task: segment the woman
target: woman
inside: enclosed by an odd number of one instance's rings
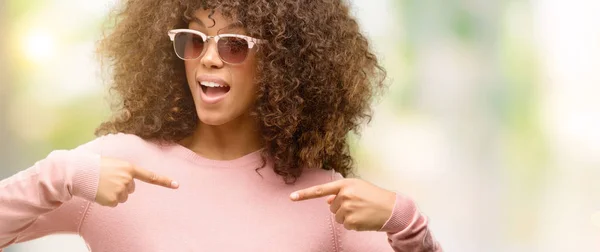
[[[352,161],[346,139],[350,130],[357,130],[362,122],[369,119],[369,103],[381,88],[385,74],[343,0],[288,0],[276,1],[231,0],[227,1],[137,0],[126,2],[116,16],[117,23],[112,32],[100,42],[100,52],[111,64],[113,87],[122,101],[113,118],[98,128],[97,139],[69,151],[55,151],[32,167],[0,182],[0,248],[54,233],[75,233],[82,237],[93,251],[442,251],[427,229],[427,217],[420,214],[412,200],[358,179],[345,179],[351,172]]]

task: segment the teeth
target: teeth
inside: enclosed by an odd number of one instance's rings
[[[217,83],[213,82],[205,81],[200,82],[201,85],[208,87],[227,87],[227,85],[221,85]]]

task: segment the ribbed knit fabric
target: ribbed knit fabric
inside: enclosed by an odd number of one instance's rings
[[[291,192],[342,178],[340,174],[325,170],[307,169],[295,184],[289,185],[273,172],[269,161],[261,169],[262,159],[258,151],[236,159],[227,161],[207,159],[178,144],[160,145],[128,134],[115,134],[98,138],[73,150],[53,152],[30,168],[0,182],[0,250],[16,242],[21,242],[56,233],[68,233],[79,234],[93,252],[152,251],[254,251],[316,252],[333,251],[339,252],[392,251],[441,251],[440,247],[432,237],[427,227],[428,219],[419,212],[413,201],[397,193],[394,211],[380,232],[363,232],[349,231],[336,222],[324,198],[297,202],[288,199]],[[125,203],[113,208],[101,206],[93,202],[98,187],[101,156],[123,159],[143,168],[179,181],[180,189],[173,190],[136,181],[136,190]]]

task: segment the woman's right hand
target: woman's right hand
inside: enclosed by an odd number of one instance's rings
[[[115,207],[120,203],[124,203],[128,199],[128,195],[134,192],[135,188],[135,178],[144,182],[161,186],[173,189],[177,189],[179,185],[177,182],[165,177],[156,174],[136,166],[128,162],[123,160],[105,157],[101,157],[100,177],[98,189],[95,200],[97,203],[104,206]]]

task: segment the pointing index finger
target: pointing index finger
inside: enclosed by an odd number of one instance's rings
[[[166,177],[158,175],[156,173],[143,169],[139,167],[135,166],[133,172],[133,177],[142,181],[148,183],[165,187],[174,189],[178,188],[179,184],[177,182],[170,179]]]
[[[338,180],[332,182],[311,187],[294,192],[290,196],[291,200],[298,201],[323,197],[329,195],[337,195],[341,189],[344,185],[344,180]]]

